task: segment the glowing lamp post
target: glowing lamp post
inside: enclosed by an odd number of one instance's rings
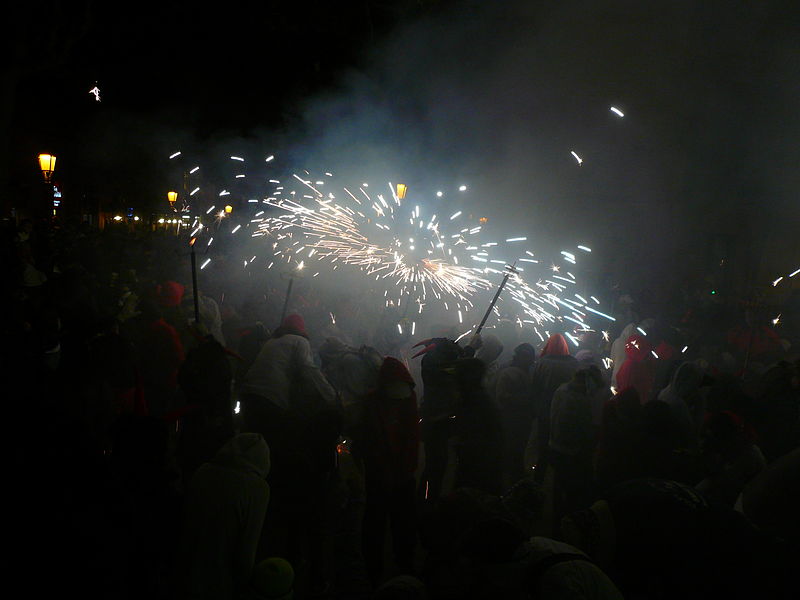
[[[46,183],[51,183],[52,175],[55,169],[56,163],[56,156],[49,154],[39,154],[38,159],[40,168],[43,174]]]
[[[405,198],[407,190],[407,188],[406,184],[399,183],[401,184],[397,184],[397,198],[401,200]]]
[[[167,197],[170,205],[173,211],[176,209],[174,207],[176,202],[178,194],[174,191],[170,191],[167,193]]]
[[[224,207],[224,211],[225,215],[230,215],[232,212],[233,211],[233,207],[231,205],[227,205]]]

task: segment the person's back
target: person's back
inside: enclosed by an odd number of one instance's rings
[[[264,344],[252,365],[245,375],[240,390],[241,395],[253,395],[268,401],[273,407],[284,410],[292,408],[293,401],[298,400],[299,393],[304,386],[309,391],[319,392],[325,402],[332,402],[335,398],[335,392],[314,363],[303,320],[299,315],[289,315],[275,332],[272,338]]]
[[[542,351],[542,355],[536,365],[533,375],[533,392],[537,421],[537,477],[544,477],[544,468],[548,463],[548,453],[550,430],[550,409],[553,395],[559,386],[569,381],[578,367],[578,361],[570,355],[566,341],[562,335],[558,334],[551,335]]]
[[[458,464],[455,487],[471,487],[491,493],[499,493],[502,479],[503,433],[499,409],[482,386],[482,382],[485,374],[485,365],[478,358],[465,358],[456,362],[455,369],[460,398],[455,420],[456,432],[458,437],[457,450]]]
[[[574,456],[589,450],[593,444],[593,437],[591,403],[594,394],[587,394],[584,385],[573,380],[564,384],[557,389],[553,396],[550,414],[551,426],[550,447],[564,454]]]
[[[231,439],[217,454],[212,461],[201,466],[190,481],[187,492],[179,569],[179,591],[182,598],[235,599],[250,579],[271,490],[265,480],[270,468],[269,449],[262,436],[254,433],[242,433]]]
[[[532,393],[532,374],[535,357],[535,350],[530,344],[522,343],[515,348],[512,362],[499,372],[495,389],[495,398],[503,420],[503,431],[505,438],[505,483],[508,485],[524,477],[526,464],[525,453],[534,417],[534,405]]]

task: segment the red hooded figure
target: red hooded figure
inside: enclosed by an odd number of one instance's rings
[[[379,371],[377,388],[370,393],[366,399],[363,426],[362,451],[367,473],[379,478],[386,484],[391,485],[402,483],[412,477],[417,468],[419,439],[419,418],[413,378],[403,363],[395,358],[386,356]]]
[[[552,334],[548,339],[541,353],[541,357],[548,355],[553,356],[565,356],[570,354],[566,339],[560,334]]]
[[[617,375],[617,385],[620,390],[631,386],[636,389],[642,402],[647,402],[650,396],[655,376],[655,368],[654,363],[651,359],[651,347],[643,335],[634,334],[628,337],[625,348],[626,358]]]

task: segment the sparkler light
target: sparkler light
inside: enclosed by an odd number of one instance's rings
[[[325,193],[315,178],[305,171],[303,177],[295,173],[290,184],[285,182],[275,187],[264,202],[272,209],[262,218],[251,219],[257,226],[252,235],[268,239],[274,255],[289,260],[303,252],[315,251],[302,259],[348,266],[368,277],[371,283],[385,286],[384,298],[399,296],[397,303],[387,298],[386,306],[414,305],[418,315],[432,299],[462,322],[467,322],[472,311],[475,294],[495,287],[492,275],[504,272],[489,265],[505,265],[518,260],[536,264],[531,251],[524,248],[527,237],[504,237],[497,241],[482,241],[482,226],[444,230],[463,213],[457,209],[443,222],[434,214],[425,216],[424,196],[409,198],[409,186],[402,192],[399,184],[388,183],[386,195],[366,182],[351,186],[341,185],[327,173]],[[560,292],[576,282],[574,276],[558,277],[563,283],[542,276],[532,284],[516,271],[508,281],[508,295],[504,301],[509,310],[520,314],[531,324],[571,322],[586,330],[586,315],[580,303],[559,301]],[[562,251],[562,259],[576,265],[575,253]],[[597,312],[600,316],[613,320],[611,316]]]
[[[228,231],[233,235],[246,225],[254,238],[263,238],[263,247],[268,254],[262,262],[249,255],[241,257],[245,270],[262,263],[266,269],[291,267],[294,274],[310,271],[312,279],[324,272],[336,277],[346,273],[364,278],[369,294],[383,294],[382,306],[395,308],[403,314],[402,320],[393,324],[401,335],[416,335],[417,323],[405,317],[412,313],[418,321],[426,308],[435,307],[468,328],[461,337],[475,331],[480,313],[476,309],[477,296],[497,287],[502,274],[508,273],[504,294],[490,311],[499,316],[501,310],[521,327],[530,326],[541,341],[553,331],[563,331],[576,347],[579,333],[592,330],[591,319],[598,317],[614,321],[614,316],[599,311],[600,303],[569,271],[562,272],[558,263],[578,264],[577,251],[592,252],[587,246],[576,246],[574,251],[563,250],[552,262],[543,256],[540,262],[527,247],[528,237],[498,235],[498,239],[487,238],[489,218],[476,216],[478,224],[455,204],[455,195],[443,202],[441,190],[422,191],[413,185],[387,183],[382,186],[362,180],[348,185],[327,171],[321,177],[304,170],[282,180],[248,176],[248,181],[261,181],[266,189],[252,192],[259,200],[245,203],[240,211],[244,221]],[[204,227],[196,217],[192,236],[207,230],[221,236],[220,222]],[[507,273],[510,263],[526,262],[527,273],[518,267]],[[432,204],[443,213],[441,221],[431,208]],[[208,257],[199,268],[204,269],[212,261]],[[598,309],[586,306],[589,297]],[[468,186],[461,184],[458,189],[464,193]],[[231,194],[224,188],[220,196]]]

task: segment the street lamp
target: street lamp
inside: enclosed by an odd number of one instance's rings
[[[407,188],[406,184],[400,183],[398,184],[397,185],[397,198],[401,200],[405,198],[407,190]]]
[[[226,205],[224,208],[224,212],[226,215],[230,215],[232,213],[233,207],[230,205]]]
[[[173,191],[169,191],[167,194],[168,200],[170,205],[174,212],[174,206],[178,196],[177,192]]]
[[[50,183],[51,181],[52,175],[55,169],[56,161],[56,155],[46,154],[42,153],[44,154],[39,154],[38,159],[40,167],[44,176],[45,182]]]

